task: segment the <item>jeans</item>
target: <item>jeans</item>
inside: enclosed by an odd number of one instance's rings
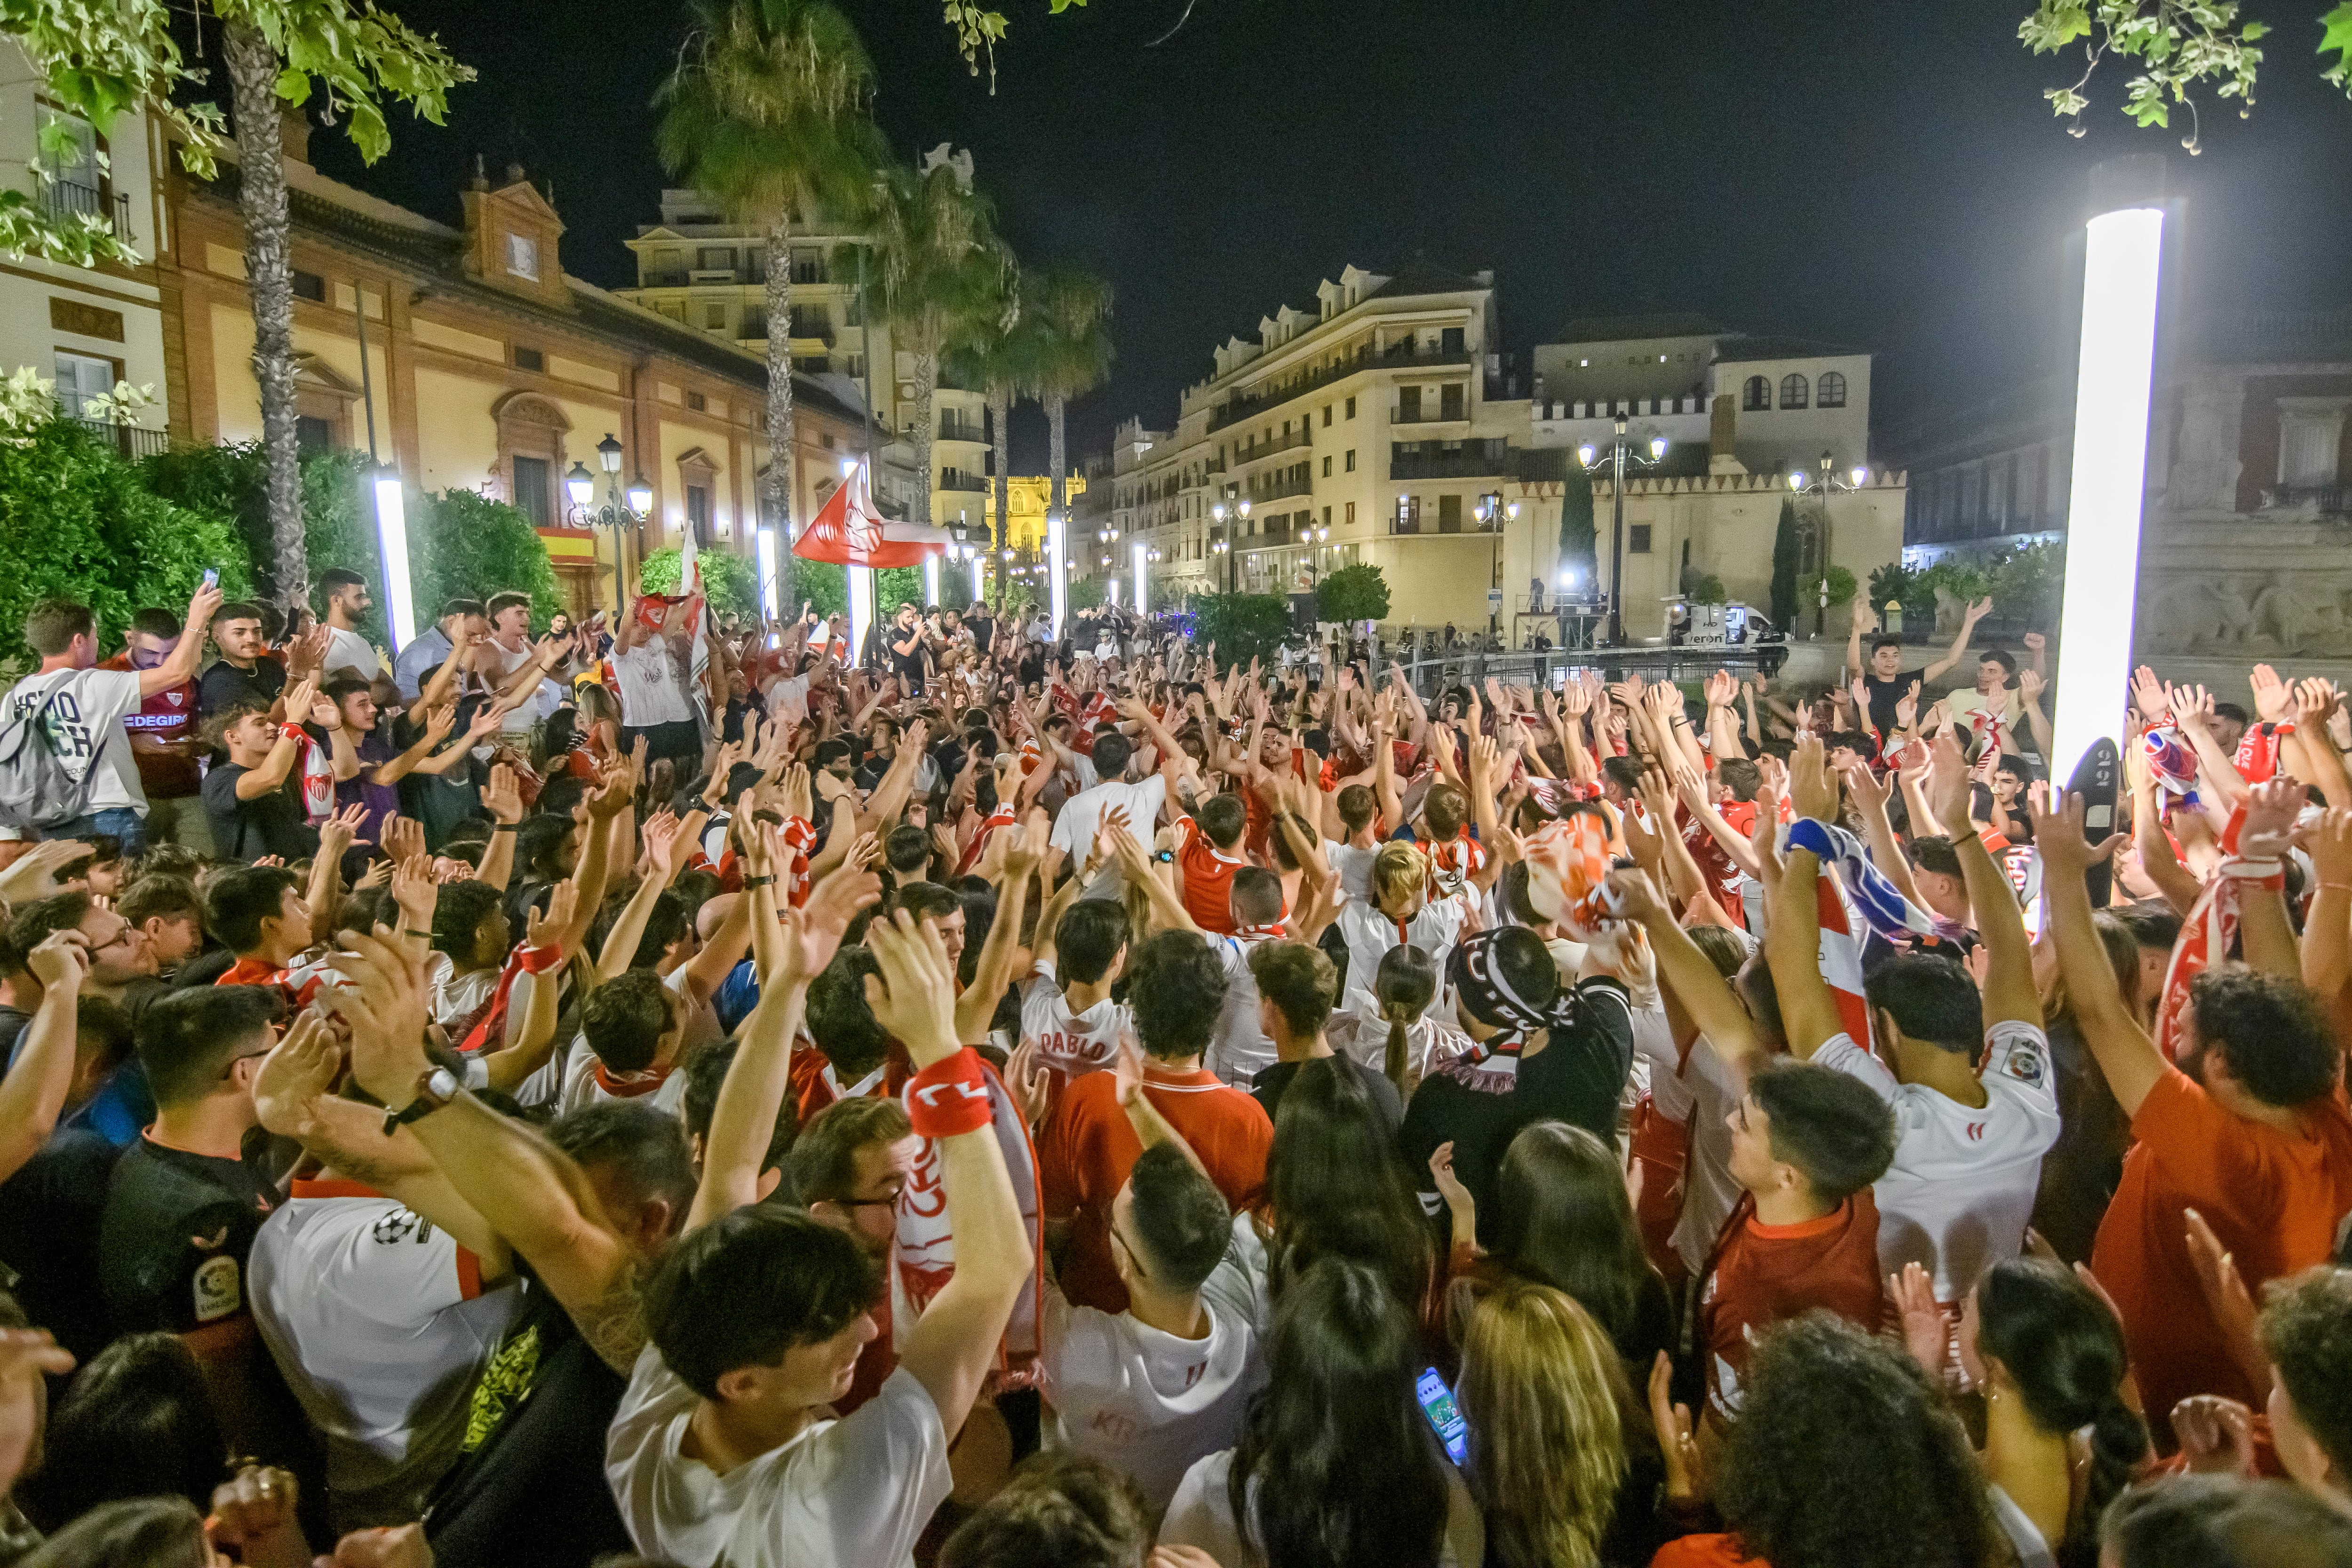
[[[145,825],[142,817],[132,808],[110,808],[85,814],[51,828],[34,831],[38,840],[86,839],[94,834],[110,835],[120,841],[124,855],[133,857],[142,852],[145,846]]]

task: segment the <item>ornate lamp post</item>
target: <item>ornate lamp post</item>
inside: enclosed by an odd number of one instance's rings
[[[1843,478],[1836,473],[1832,454],[1825,449],[1813,477],[1801,468],[1788,475],[1789,488],[1798,496],[1818,496],[1820,506],[1814,534],[1813,565],[1818,582],[1818,597],[1816,636],[1823,635],[1828,604],[1828,572],[1831,562],[1831,526],[1829,515],[1829,497],[1833,493],[1855,491],[1867,486],[1870,473],[1866,465],[1855,465]]]
[[[641,526],[649,517],[653,491],[640,473],[624,492],[617,478],[625,449],[609,432],[595,447],[605,480],[605,499],[603,505],[592,507],[594,497],[594,476],[577,460],[564,478],[571,507],[566,520],[571,527],[612,529],[616,615],[625,604],[622,586],[622,542],[625,533]]]
[[[1212,507],[1212,517],[1220,526],[1220,536],[1213,544],[1213,552],[1226,556],[1226,592],[1236,592],[1235,575],[1236,562],[1233,546],[1232,534],[1250,515],[1253,504],[1246,498],[1241,498],[1230,508],[1222,500]]]
[[[1578,448],[1579,463],[1590,473],[1610,472],[1612,482],[1612,538],[1607,640],[1613,646],[1623,642],[1621,607],[1624,596],[1622,582],[1624,482],[1629,461],[1639,467],[1654,467],[1663,458],[1669,444],[1663,435],[1647,442],[1648,456],[1642,455],[1629,441],[1627,418],[1622,414],[1615,418],[1613,435],[1606,454],[1599,454],[1591,443]]]

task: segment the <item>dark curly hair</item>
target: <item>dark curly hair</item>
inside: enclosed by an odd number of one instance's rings
[[[2204,970],[2192,981],[2189,997],[2198,1040],[2194,1061],[2200,1064],[2210,1051],[2220,1048],[2234,1078],[2258,1101],[2277,1107],[2299,1106],[2332,1091],[2341,1068],[2342,1050],[2313,995],[2295,979],[2262,974],[2238,964]]]
[[[2317,1442],[2339,1473],[2352,1474],[2352,1270],[2322,1266],[2272,1287],[2261,1318],[2261,1339],[2295,1416]]]
[[[1916,1363],[1899,1346],[1819,1309],[1772,1327],[1756,1344],[1738,1416],[1729,1427],[1714,1486],[1717,1509],[1745,1552],[1781,1568],[1984,1568],[2011,1560],[2008,1544],[1990,1510],[1980,1472],[1965,1431]]]

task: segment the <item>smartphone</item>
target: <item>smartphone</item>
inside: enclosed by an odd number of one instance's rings
[[[203,586],[206,591],[217,588],[219,577],[218,570],[209,568],[204,572]]]
[[[1466,1426],[1451,1392],[1437,1371],[1433,1367],[1424,1369],[1416,1381],[1416,1395],[1426,1417],[1439,1437],[1451,1461],[1459,1469],[1466,1464]]]

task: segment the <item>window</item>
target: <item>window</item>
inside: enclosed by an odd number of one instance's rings
[[[1356,502],[1350,501],[1344,504],[1344,520],[1347,525],[1352,526],[1356,519]]]
[[[512,460],[514,473],[513,505],[537,527],[546,527],[551,524],[551,497],[549,459],[517,455]]]
[[[724,330],[727,323],[726,307],[719,302],[705,305],[704,313],[704,325],[707,329]]]
[[[61,413],[68,417],[83,418],[86,401],[112,392],[117,378],[113,361],[58,350],[54,361],[56,382],[53,396]]]
[[[835,446],[835,437],[830,434],[821,434],[822,447],[826,450],[833,450]]]
[[[1332,405],[1327,404],[1322,406],[1321,414],[1321,422],[1323,426],[1327,428],[1333,423],[1333,410]]]
[[[1628,527],[1628,554],[1649,554],[1652,549],[1652,524],[1634,524]]]
[[[1451,356],[1463,354],[1465,350],[1465,330],[1460,328],[1446,328],[1442,330],[1440,349],[1442,353]]]
[[[685,393],[686,407],[691,412],[708,412],[708,395],[699,392],[689,391]]]
[[[1822,409],[1843,408],[1846,404],[1846,379],[1841,372],[1825,371],[1819,377],[1816,388],[1816,406]]]
[[[1357,455],[1355,449],[1349,449],[1345,453],[1344,468],[1346,472],[1355,472],[1357,465]]]
[[[1808,406],[1810,387],[1807,378],[1801,374],[1792,372],[1783,378],[1780,383],[1779,406],[1784,410],[1802,410]]]
[[[723,270],[732,272],[735,264],[733,249],[728,247],[700,247],[698,251],[697,268],[702,270]]]
[[[513,350],[514,368],[536,372],[544,371],[544,356],[541,350],[516,345]]]
[[[52,217],[108,216],[103,191],[104,175],[99,162],[98,141],[91,124],[79,117],[42,107],[38,113],[42,129],[62,136],[66,147],[55,153],[42,147],[42,155],[53,162],[52,179],[42,190],[42,201]]]
[[[1443,533],[1457,533],[1461,531],[1462,498],[1457,493],[1438,497],[1438,532]]]
[[[1769,410],[1771,406],[1769,384],[1766,378],[1759,375],[1748,378],[1744,382],[1741,406],[1744,411],[1749,412]]]
[[[1332,477],[1333,470],[1333,460],[1328,455],[1321,458],[1321,477]]]
[[[303,456],[328,454],[333,450],[334,424],[328,419],[314,415],[297,415],[296,426],[298,450]]]
[[[539,247],[535,237],[509,233],[506,236],[506,270],[510,274],[535,281],[540,276]]]
[[[1331,521],[1332,514],[1332,507],[1328,505],[1321,508],[1321,522],[1325,527],[1328,527]]]
[[[1345,400],[1345,418],[1351,420],[1357,416],[1357,398],[1350,396]]]
[[[318,274],[297,269],[292,272],[292,291],[295,298],[323,303],[327,297],[324,278]]]
[[[1400,423],[1419,422],[1422,418],[1422,388],[1418,385],[1400,387],[1400,405],[1397,418]]]
[[[1458,382],[1444,386],[1441,390],[1441,410],[1439,417],[1444,420],[1460,420],[1465,417],[1465,387]]]
[[[692,536],[699,545],[709,543],[710,538],[710,491],[706,486],[689,484],[686,488],[688,524]]]

